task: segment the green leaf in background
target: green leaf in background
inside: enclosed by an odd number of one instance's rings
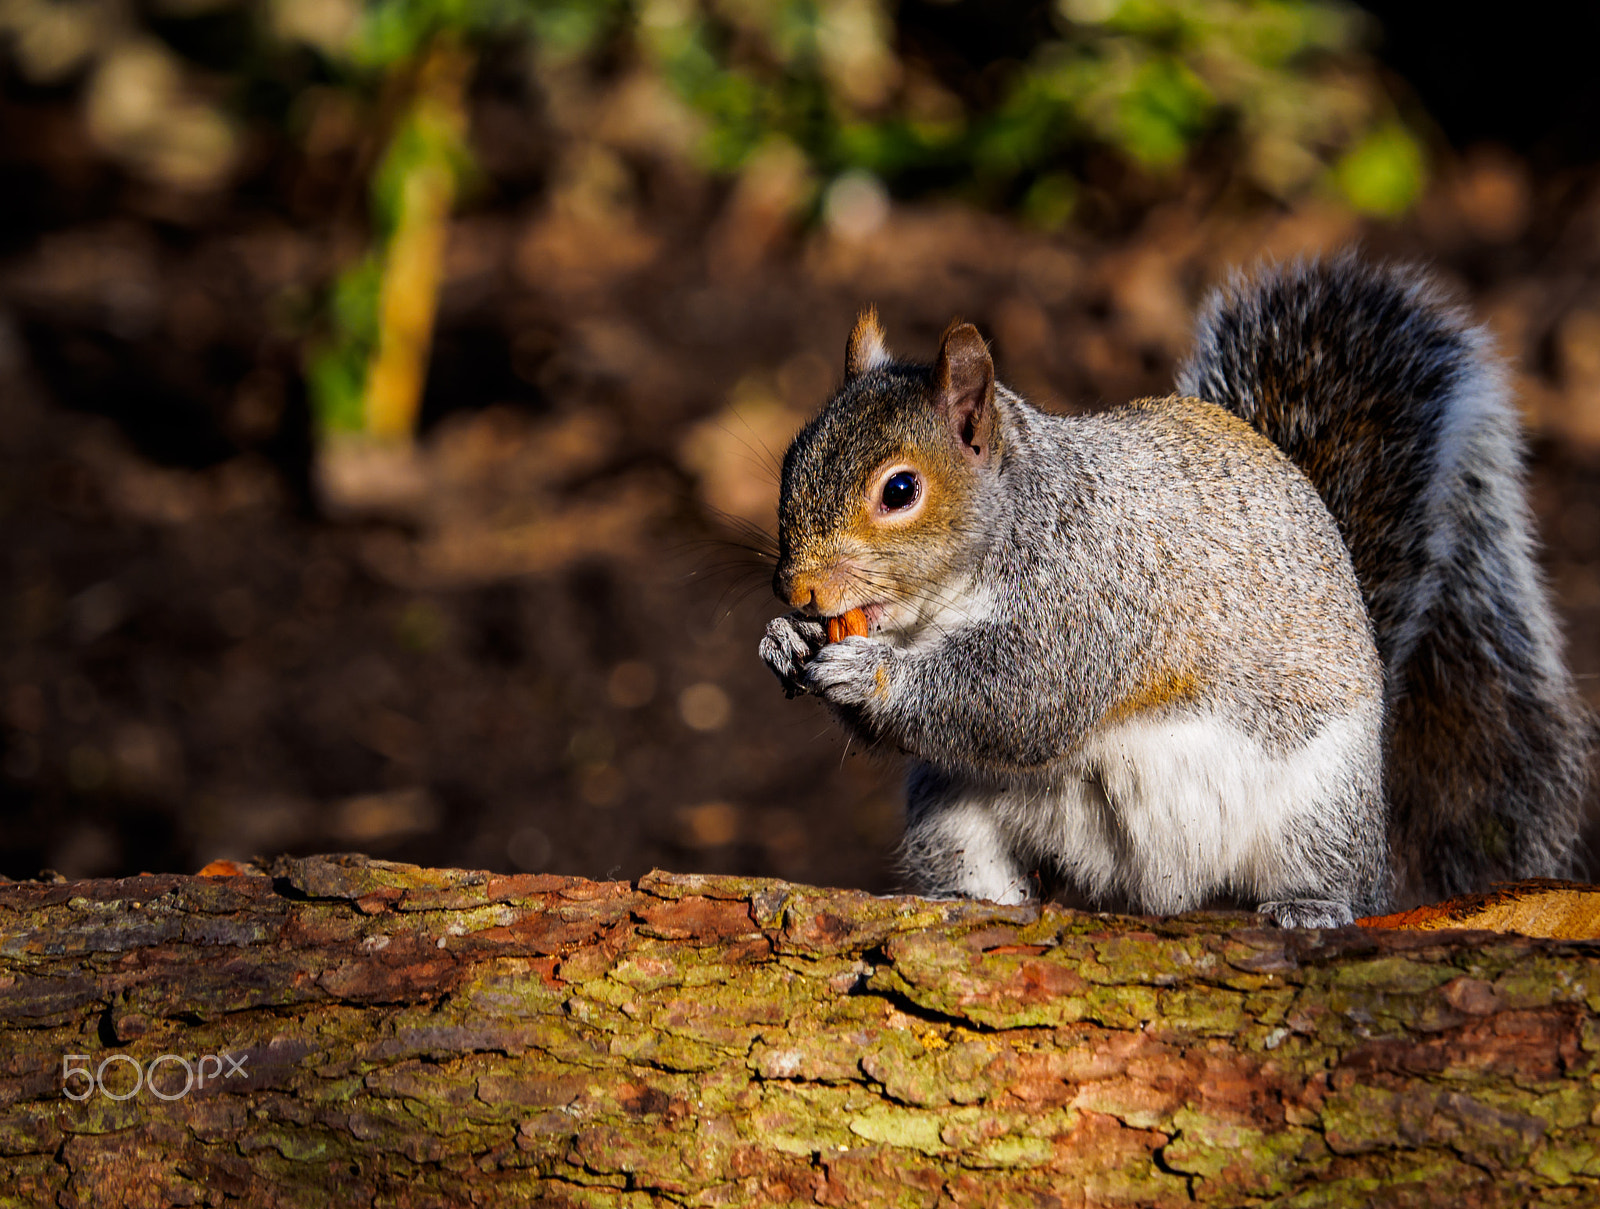
[[[359,432],[365,425],[365,390],[368,366],[378,337],[378,300],[382,277],[382,263],[374,256],[369,256],[337,276],[328,298],[326,317],[328,335],[313,347],[307,359],[308,387],[319,428],[326,432]]]
[[[1148,167],[1169,167],[1177,164],[1205,127],[1214,107],[1213,97],[1199,77],[1180,61],[1158,58],[1139,67],[1119,105],[1116,125],[1117,141],[1128,153]]]
[[[1372,131],[1340,158],[1333,171],[1334,180],[1345,199],[1358,211],[1382,217],[1395,217],[1405,212],[1417,199],[1425,182],[1425,165],[1422,151],[1416,140],[1399,124],[1389,124]]]
[[[415,62],[436,36],[445,35],[460,41],[521,36],[534,44],[551,61],[565,61],[591,51],[613,25],[624,7],[620,0],[371,0],[363,6],[358,32],[348,49],[350,60],[360,68],[382,70]]]
[[[1021,208],[1024,215],[1032,224],[1043,230],[1054,231],[1064,228],[1070,220],[1077,203],[1079,189],[1076,182],[1066,173],[1053,173],[1037,178],[1024,195]]]

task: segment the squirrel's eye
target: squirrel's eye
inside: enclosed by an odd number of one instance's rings
[[[886,509],[897,510],[905,508],[916,502],[919,492],[919,484],[917,476],[912,471],[902,471],[893,475],[885,482],[882,492],[882,504]]]

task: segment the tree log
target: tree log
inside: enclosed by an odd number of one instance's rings
[[[1600,951],[1593,944],[1454,930],[1281,931],[1239,913],[1156,919],[824,890],[765,880],[651,874],[636,884],[417,869],[346,856],[278,861],[266,875],[0,884],[0,1204],[95,1207],[194,1205],[780,1205],[917,1206],[1262,1205],[1571,1206],[1600,1204]]]

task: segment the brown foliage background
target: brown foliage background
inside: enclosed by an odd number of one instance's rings
[[[953,313],[991,336],[1002,379],[1050,407],[1078,407],[1166,390],[1197,299],[1235,266],[1362,242],[1373,256],[1428,260],[1497,334],[1534,433],[1532,492],[1583,691],[1600,702],[1600,183],[1590,171],[1463,138],[1417,211],[1396,225],[1367,224],[1314,199],[1289,209],[1223,201],[1205,162],[1160,183],[1108,164],[1092,170],[1085,222],[1057,236],[941,202],[897,203],[867,231],[802,225],[766,204],[760,191],[704,178],[656,148],[622,97],[599,91],[558,131],[489,65],[469,94],[473,141],[488,183],[452,224],[418,460],[403,472],[356,466],[333,495],[319,490],[294,313],[350,255],[349,167],[360,141],[331,111],[302,143],[251,147],[239,188],[204,198],[123,175],[101,159],[66,96],[4,79],[0,148],[10,216],[0,247],[0,873],[28,877],[43,865],[74,875],[193,869],[216,857],[340,848],[435,865],[635,878],[654,865],[887,889],[899,814],[895,766],[846,749],[816,707],[783,699],[753,651],[774,606],[743,526],[770,527],[776,461],[789,434],[832,388],[856,309],[875,302],[897,349],[925,357]]]

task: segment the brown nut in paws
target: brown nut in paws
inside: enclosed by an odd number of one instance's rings
[[[843,614],[827,619],[827,630],[829,644],[836,643],[847,637],[858,636],[867,636],[869,631],[865,612],[860,608],[852,608]]]

